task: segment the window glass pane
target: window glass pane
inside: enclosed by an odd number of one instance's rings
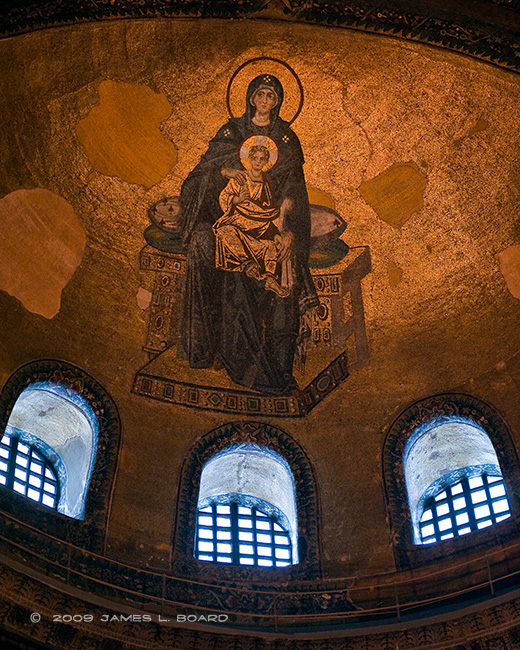
[[[431,523],[430,525],[424,526],[421,531],[423,536],[429,536],[433,534],[434,532],[434,527]]]
[[[225,543],[217,543],[217,552],[220,553],[231,553],[232,549],[231,544]]]
[[[453,502],[453,506],[455,510],[457,510],[462,509],[466,507],[466,501],[464,497],[456,498]]]
[[[40,500],[40,492],[35,490],[31,488],[29,488],[27,492],[27,496],[33,500],[38,501]]]
[[[288,532],[276,521],[275,517],[262,512],[256,508],[247,508],[234,503],[224,506],[229,509],[229,517],[220,517],[222,504],[217,504],[206,509],[203,515],[199,510],[198,519],[197,540],[195,546],[195,556],[206,561],[233,563],[246,566],[273,566],[273,556],[282,563],[278,566],[286,566],[291,564],[291,541]],[[279,530],[274,536],[270,529],[275,527]],[[244,509],[250,516],[244,516]],[[203,527],[200,522],[205,522]]]
[[[494,513],[500,513],[505,512],[509,510],[509,504],[506,498],[493,503],[492,505]]]
[[[460,525],[468,523],[469,519],[469,517],[467,513],[461,513],[456,516],[456,522],[459,526]]]
[[[231,525],[231,521],[229,518],[223,517],[217,517],[216,524],[220,527],[228,527]]]
[[[37,477],[31,476],[29,478],[29,483],[33,486],[38,488],[41,487],[42,483],[41,479]]]
[[[441,520],[438,522],[439,528],[439,530],[443,531],[447,530],[452,527],[452,523],[450,519],[448,518],[446,519]]]
[[[263,546],[258,546],[257,549],[258,554],[262,556],[271,556],[272,554],[272,549],[271,547]]]
[[[35,447],[24,444],[16,437],[9,437],[3,436],[1,448],[3,452],[2,456],[4,460],[0,461],[0,483],[16,492],[44,505],[53,508],[57,507],[58,493],[58,481],[52,466],[39,452]],[[46,481],[41,480],[44,470],[47,477]]]
[[[472,492],[471,497],[473,503],[478,503],[486,500],[487,499],[487,495],[485,490],[479,490],[475,492]]]
[[[482,529],[488,527],[492,525],[492,521],[490,520],[486,520],[477,523],[477,527],[478,529]]]
[[[489,488],[490,495],[493,498],[499,497],[505,495],[505,489],[504,485],[498,484],[500,485],[494,485]]]
[[[483,485],[483,482],[482,477],[478,476],[480,477],[472,477],[468,479],[469,485],[469,487],[473,489],[474,488],[479,487]]]
[[[486,505],[482,505],[484,506],[479,506],[474,509],[475,515],[478,519],[489,516],[490,512],[490,508]]]
[[[439,499],[439,494],[426,500],[423,513],[419,525],[422,543],[430,543],[452,537],[465,535],[473,531],[484,529],[509,517],[511,513],[503,479],[499,477],[489,477],[484,474],[478,477],[465,477],[447,489],[441,491],[440,495],[447,495],[445,500]],[[450,517],[445,516],[454,511],[456,529]],[[428,521],[428,525],[423,524]]]
[[[231,533],[230,531],[226,531],[218,530],[216,536],[218,540],[231,540]]]

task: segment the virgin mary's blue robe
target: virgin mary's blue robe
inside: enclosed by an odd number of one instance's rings
[[[309,204],[303,171],[304,158],[299,140],[288,124],[278,116],[284,89],[275,77],[262,75],[250,82],[246,98],[246,112],[242,117],[229,120],[210,142],[207,151],[186,179],[181,190],[184,241],[187,255],[187,273],[178,354],[180,358],[187,359],[192,368],[210,368],[218,361],[223,364],[232,380],[236,383],[267,394],[288,394],[297,386],[293,376],[293,361],[300,334],[300,320],[304,312],[319,303],[308,267],[310,228]],[[291,199],[291,206],[285,215],[284,228],[294,235],[294,254],[295,286],[290,296],[285,299],[265,290],[258,281],[243,274],[220,270],[215,267],[215,236],[211,227],[222,214],[218,199],[228,180],[220,173],[223,168],[241,169],[240,148],[245,139],[255,135],[266,135],[277,144],[279,155],[277,163],[268,173],[277,202],[281,204],[286,199]],[[268,126],[260,127],[251,122],[255,111],[249,100],[260,85],[272,87],[279,100]]]

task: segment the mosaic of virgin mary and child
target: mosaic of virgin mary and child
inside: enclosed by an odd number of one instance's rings
[[[301,337],[303,315],[318,302],[308,265],[310,234],[310,211],[303,170],[304,159],[299,139],[287,123],[279,115],[284,93],[282,85],[276,77],[264,73],[252,80],[247,90],[245,114],[238,118],[232,118],[220,128],[198,163],[183,183],[181,197],[184,243],[187,256],[187,274],[178,355],[194,368],[224,367],[235,383],[267,394],[288,394],[297,388],[293,373],[293,362]]]

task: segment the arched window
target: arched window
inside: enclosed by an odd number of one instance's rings
[[[428,544],[465,535],[473,531],[481,530],[511,517],[511,509],[496,452],[488,435],[476,422],[455,416],[442,416],[431,419],[421,426],[409,437],[405,447],[403,460],[407,494],[414,534],[414,544]]]
[[[283,567],[298,563],[297,544],[297,519],[294,481],[290,468],[280,455],[266,448],[247,444],[225,450],[208,461],[202,470],[197,508],[197,523],[194,553],[198,560],[205,561],[263,567]]]
[[[489,547],[497,543],[497,539],[506,540],[515,537],[520,523],[519,501],[520,497],[520,467],[515,446],[505,421],[493,407],[479,399],[465,394],[441,394],[418,401],[401,413],[391,426],[386,437],[382,457],[385,494],[397,568],[409,568],[456,553],[464,553],[474,547]]]
[[[300,445],[285,431],[265,423],[249,421],[227,423],[205,434],[192,447],[183,464],[178,495],[178,507],[173,539],[172,565],[177,574],[194,579],[247,579],[281,581],[291,578],[313,579],[321,575],[319,560],[318,511],[315,479],[309,460]]]
[[[98,425],[94,413],[86,400],[69,387],[49,382],[39,382],[30,385],[21,392],[13,407],[1,443],[3,460],[1,466],[6,475],[4,485],[36,501],[53,508],[72,518],[82,519],[84,515],[85,501],[97,449]],[[57,502],[50,494],[52,484],[56,486]],[[37,491],[42,485],[45,492],[37,498]],[[38,478],[37,474],[42,474],[42,479]],[[51,483],[50,474],[54,477]]]
[[[42,359],[22,366],[12,374],[4,384],[0,397],[0,511],[9,514],[11,524],[15,529],[17,519],[53,536],[98,553],[105,553],[106,530],[119,451],[121,430],[117,407],[105,389],[90,375],[72,364],[52,359]],[[41,507],[34,507],[36,501]]]

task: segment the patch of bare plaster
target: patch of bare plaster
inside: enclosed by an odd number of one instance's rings
[[[508,289],[514,297],[520,299],[520,245],[512,245],[498,254],[500,269],[506,283]]]
[[[484,131],[489,128],[489,122],[483,118],[479,118],[472,128],[465,135],[458,139],[454,140],[454,146],[459,148],[463,140]]]
[[[390,261],[387,270],[389,279],[390,287],[394,287],[398,285],[402,278],[403,272],[401,268],[393,261]]]
[[[426,186],[426,178],[423,172],[413,163],[397,163],[371,180],[365,181],[358,188],[362,197],[374,210],[380,219],[399,229],[413,214],[421,210],[424,203],[424,190]]]
[[[0,246],[0,289],[19,299],[26,309],[50,319],[57,314],[60,308],[62,292],[80,263],[84,252],[86,240],[85,232],[71,205],[59,195],[44,189],[15,191],[0,200],[0,221],[2,225],[2,236]]]
[[[137,304],[141,310],[146,310],[150,305],[152,297],[152,293],[142,287],[140,287],[137,294]]]
[[[334,198],[330,194],[311,185],[307,185],[307,190],[310,204],[325,206],[334,210],[336,206]]]
[[[79,139],[85,150],[94,169],[108,176],[116,176],[128,182],[142,185],[148,188],[161,181],[172,169],[177,161],[177,149],[171,141],[164,138],[159,129],[160,125],[171,113],[171,106],[166,97],[155,93],[146,86],[109,81],[105,81],[100,84],[99,91],[100,103],[90,111],[87,117],[77,123],[76,130]]]

